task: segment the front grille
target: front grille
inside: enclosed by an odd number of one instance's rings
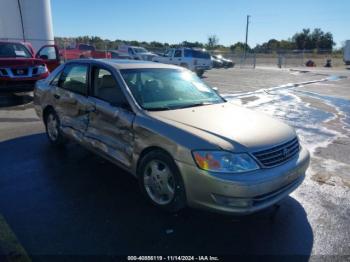
[[[29,69],[27,68],[19,68],[17,69],[11,69],[14,76],[27,76],[28,74]]]
[[[260,163],[265,167],[271,167],[276,166],[288,161],[298,153],[300,149],[298,138],[294,138],[294,139],[287,142],[281,145],[276,146],[269,149],[260,151],[253,153],[253,154]]]

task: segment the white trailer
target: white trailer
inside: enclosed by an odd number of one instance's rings
[[[50,44],[54,44],[54,39],[52,26],[51,5],[50,0],[34,0],[36,1],[28,0],[1,0],[0,17],[0,41],[23,41],[30,42],[36,50],[37,50],[44,45]]]
[[[350,40],[347,40],[345,43],[344,49],[343,52],[343,58],[344,62],[346,65],[350,65]]]

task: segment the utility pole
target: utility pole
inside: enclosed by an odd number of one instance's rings
[[[249,22],[250,18],[250,15],[247,15],[246,31],[245,45],[244,48],[244,61],[246,58],[247,49],[248,37],[249,24],[250,20]]]

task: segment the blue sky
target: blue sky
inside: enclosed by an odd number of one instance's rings
[[[281,0],[178,0],[174,1],[166,0],[51,0],[54,29],[55,36],[69,36],[94,35],[113,40],[116,39],[178,43],[184,40],[206,42],[208,35],[215,34],[219,37],[220,44],[229,45],[238,41],[244,41],[245,33],[246,14],[251,15],[251,20],[249,38],[249,45],[254,46],[272,38],[279,39],[286,39],[303,28],[319,28],[333,33],[334,39],[339,47],[343,40],[350,39],[350,0],[295,0],[291,1]]]

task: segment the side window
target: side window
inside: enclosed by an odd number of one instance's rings
[[[186,49],[184,51],[184,56],[187,57],[192,57],[192,50]]]
[[[168,57],[172,57],[174,50],[172,49],[170,49],[166,51],[165,56]]]
[[[53,79],[50,84],[52,86],[59,86],[59,83],[60,77],[62,73],[62,71],[60,71]]]
[[[58,86],[65,89],[69,90],[73,92],[85,95],[87,94],[88,82],[88,65],[80,64],[70,64],[65,67],[63,71],[59,80]]]
[[[56,52],[56,48],[53,46],[46,46],[41,49],[37,55],[37,57],[38,57],[44,60],[54,60],[58,59]]]
[[[86,51],[92,51],[93,49],[93,47],[88,45],[82,44],[79,45],[79,50]]]
[[[128,48],[128,51],[129,55],[134,55],[134,50],[133,52],[132,48]]]
[[[174,56],[175,57],[182,57],[182,50],[176,50]]]
[[[98,98],[107,102],[115,106],[122,106],[128,103],[127,102],[121,89],[118,83],[113,76],[111,72],[105,69],[97,67],[93,67],[93,93],[94,97]]]

